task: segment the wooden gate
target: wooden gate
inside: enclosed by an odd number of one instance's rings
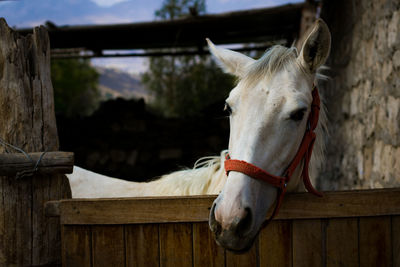
[[[48,214],[59,216],[62,228],[62,258],[64,266],[400,266],[400,189],[372,190],[340,192],[327,192],[322,199],[306,193],[289,194],[285,200],[278,216],[268,227],[262,230],[252,249],[245,254],[236,255],[217,246],[209,230],[207,221],[210,207],[216,196],[141,198],[106,199],[77,199],[49,202],[46,207]]]

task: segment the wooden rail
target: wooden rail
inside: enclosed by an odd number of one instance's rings
[[[372,190],[340,192],[326,192],[322,199],[306,193],[289,194],[284,202],[279,215],[268,227],[262,230],[253,248],[245,254],[235,255],[217,246],[208,228],[208,213],[215,196],[206,196],[175,198],[167,197],[157,198],[95,199],[77,199],[49,202],[46,207],[49,213],[60,216],[62,227],[63,266],[70,266],[258,266],[400,266],[400,189]]]
[[[207,222],[210,208],[216,196],[191,196],[189,197],[126,198],[102,199],[72,199],[47,202],[48,215],[61,217],[61,224],[121,224],[144,223],[185,222]],[[287,194],[279,213],[275,219],[301,219],[324,218],[354,217],[388,215],[400,215],[400,189],[394,189],[367,190],[357,191],[325,192],[322,198],[306,193]]]
[[[32,171],[37,162],[37,173],[45,174],[66,173],[72,173],[73,169],[74,155],[72,152],[60,152],[39,152],[29,153],[25,155],[21,153],[0,153],[0,176],[11,176],[21,172]]]

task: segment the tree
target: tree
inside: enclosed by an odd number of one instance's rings
[[[190,14],[195,15],[204,14],[206,11],[206,7],[205,0],[164,0],[161,8],[155,11],[155,17],[164,20],[172,20],[186,16]]]
[[[61,59],[57,60],[52,60],[51,69],[51,74],[54,90],[55,106],[56,114],[61,114],[69,117],[84,116],[89,115],[98,107],[100,96],[98,89],[98,81],[99,75],[95,69],[90,64],[88,60],[80,59]]]
[[[157,58],[155,57],[149,59],[149,70],[142,76],[142,81],[147,88],[155,94],[155,100],[153,106],[164,115],[168,117],[188,117],[198,115],[200,111],[209,105],[218,101],[226,97],[233,84],[233,78],[221,71],[211,59],[210,56],[166,56]],[[205,0],[165,0],[161,8],[155,12],[157,18],[165,20],[172,20],[194,14],[204,14],[206,10],[205,4]]]

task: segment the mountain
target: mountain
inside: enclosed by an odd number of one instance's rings
[[[111,68],[100,67],[96,67],[96,69],[100,75],[99,80],[99,88],[103,99],[107,99],[120,97],[125,98],[143,98],[147,102],[151,100],[151,96],[149,92],[145,89],[141,82],[140,76],[135,74],[131,74],[123,71]]]

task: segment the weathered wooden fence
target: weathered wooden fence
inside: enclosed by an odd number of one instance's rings
[[[44,202],[52,200],[70,197],[70,191],[67,179],[59,173],[72,168],[73,154],[65,154],[60,158],[60,154],[51,152],[58,150],[58,140],[54,109],[53,90],[50,74],[50,45],[46,29],[42,27],[35,28],[32,34],[24,37],[20,36],[8,26],[4,19],[0,18],[0,140],[0,153],[4,153],[0,158],[0,266],[29,266],[52,265],[60,263],[60,229],[59,222],[53,218],[49,218],[44,215]],[[11,144],[25,151],[30,154],[5,154],[16,149],[11,149],[6,143]],[[20,179],[16,178],[15,173],[26,175],[17,175]],[[50,151],[46,154],[33,152],[43,152]],[[30,173],[26,176],[28,168]]]
[[[400,266],[400,189],[335,192],[327,192],[322,199],[306,193],[291,194],[286,197],[278,217],[266,228],[262,230],[253,248],[247,254],[235,255],[217,246],[208,228],[208,213],[215,196],[183,197],[103,199],[77,199],[49,202],[46,208],[49,215],[60,216],[62,236],[62,260],[64,266]]]

